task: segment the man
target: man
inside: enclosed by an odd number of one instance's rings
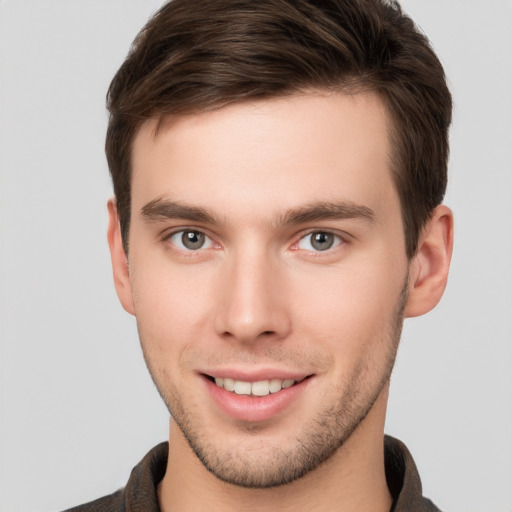
[[[383,434],[389,382],[404,318],[424,314],[436,306],[444,291],[452,249],[453,223],[451,211],[441,204],[446,186],[447,133],[451,117],[451,100],[441,65],[426,41],[396,3],[374,0],[262,0],[176,0],[163,6],[140,33],[107,94],[110,116],[106,150],[116,198],[109,201],[109,239],[116,289],[123,307],[136,317],[145,359],[154,381],[171,414],[169,443],[156,446],[135,469],[125,489],[73,510],[282,510],[429,511],[438,509],[422,496],[420,480],[411,456],[402,443]]]

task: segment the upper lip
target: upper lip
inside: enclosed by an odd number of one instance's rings
[[[263,368],[255,370],[249,370],[229,368],[218,368],[214,369],[200,370],[198,373],[215,378],[228,378],[239,381],[248,382],[255,382],[274,379],[285,380],[289,379],[299,381],[311,375],[311,373],[305,372],[282,369]]]

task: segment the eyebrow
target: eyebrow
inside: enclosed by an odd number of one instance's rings
[[[375,219],[375,214],[373,210],[366,206],[346,201],[338,202],[320,202],[293,209],[285,213],[281,220],[282,224],[299,224],[325,220],[356,219],[366,220],[373,223]]]
[[[296,208],[292,208],[279,217],[277,225],[294,225],[326,220],[355,219],[365,220],[373,223],[375,219],[374,211],[366,206],[347,201],[338,202],[318,202]],[[205,208],[190,205],[180,202],[157,198],[146,204],[141,210],[142,217],[147,222],[155,222],[173,219],[181,219],[208,224],[214,224],[218,222],[213,212]]]
[[[180,202],[166,200],[159,198],[148,202],[141,210],[142,217],[147,222],[163,221],[170,219],[182,219],[196,222],[214,224],[216,220],[212,212],[204,208],[185,204]]]

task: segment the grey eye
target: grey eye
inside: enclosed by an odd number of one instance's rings
[[[204,234],[196,231],[185,231],[182,235],[182,243],[187,249],[194,250],[200,249],[204,244],[205,238]]]
[[[175,232],[169,239],[172,244],[181,250],[188,251],[196,251],[202,249],[206,249],[212,246],[212,240],[200,231],[192,230],[180,230],[182,231]]]
[[[317,232],[312,232],[305,236],[300,240],[298,244],[298,248],[305,250],[319,252],[326,251],[342,243],[343,241],[340,236],[334,234],[329,232],[321,231],[315,231]]]
[[[311,245],[315,250],[320,251],[324,251],[329,249],[333,246],[334,242],[334,235],[331,233],[321,232],[311,233]]]

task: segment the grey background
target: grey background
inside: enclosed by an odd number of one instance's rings
[[[106,200],[112,192],[102,148],[106,123],[104,96],[111,77],[123,59],[136,32],[161,2],[154,0],[2,0],[0,8],[0,511],[55,511],[107,494],[124,484],[132,467],[151,446],[167,437],[167,414],[146,372],[138,344],[134,320],[121,309],[113,289],[106,239]],[[442,304],[428,316],[407,321],[392,385],[387,431],[405,441],[415,456],[426,492],[444,511],[512,512],[512,2],[508,0],[407,0],[402,4],[429,36],[445,66],[455,99],[449,191],[445,202],[455,209],[456,239],[451,278]]]

